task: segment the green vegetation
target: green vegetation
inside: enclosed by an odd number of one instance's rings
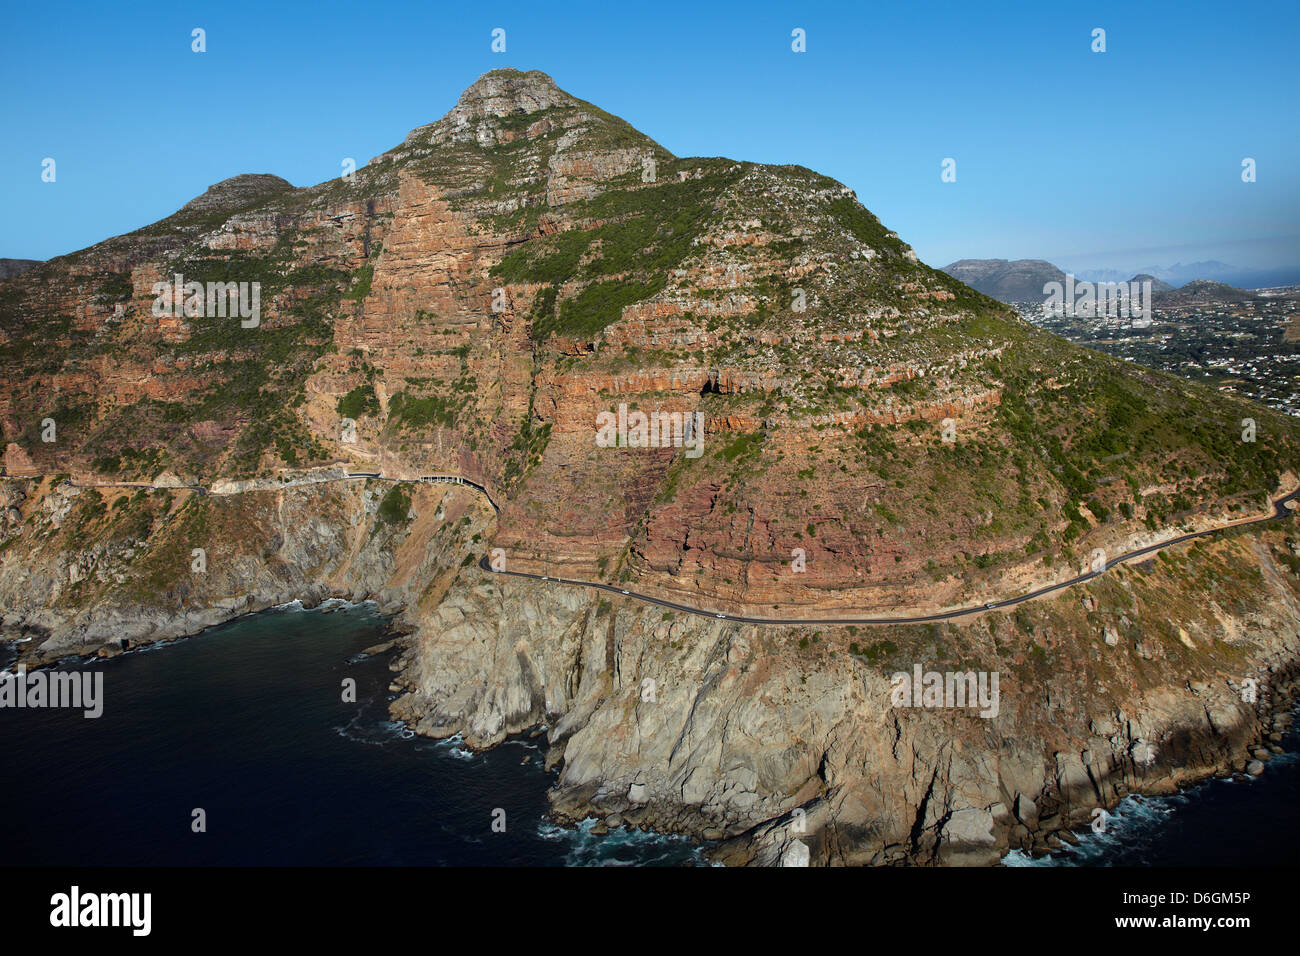
[[[341,417],[357,419],[365,415],[379,415],[381,408],[372,384],[367,383],[353,388],[336,402],[336,409]]]
[[[377,517],[381,523],[392,526],[404,525],[407,521],[410,507],[410,497],[406,490],[400,485],[394,485],[384,496],[381,500],[377,510]]]
[[[527,472],[541,460],[549,441],[552,426],[551,422],[540,423],[534,416],[530,399],[529,413],[524,417],[520,430],[507,450],[503,479],[507,487],[513,487],[526,476]]]
[[[722,457],[729,462],[735,461],[738,457],[746,456],[756,453],[762,445],[764,435],[760,432],[741,433],[725,445],[721,452]]]
[[[692,160],[690,166],[705,165],[709,175],[676,181],[675,170],[689,168],[686,162],[666,161],[660,166],[658,183],[640,188],[610,188],[597,197],[575,204],[571,214],[603,224],[591,229],[573,229],[525,244],[493,268],[492,275],[505,281],[548,283],[551,288],[538,299],[532,333],[540,341],[552,334],[589,338],[618,318],[624,306],[649,298],[664,288],[672,271],[691,253],[693,241],[702,233],[716,196],[740,175],[718,161]],[[557,287],[572,286],[557,312],[554,308]],[[630,175],[624,187],[634,187],[637,177]]]
[[[857,642],[850,642],[849,649],[851,654],[864,657],[870,664],[875,664],[896,654],[899,647],[891,640],[880,640],[864,648],[860,648]]]
[[[160,495],[155,492],[133,520],[142,528],[147,514],[151,524],[161,524],[149,539],[150,546],[133,569],[136,575],[121,586],[130,594],[149,603],[166,603],[171,595],[183,594],[190,584],[192,551],[196,542],[212,542],[227,539],[213,533],[217,523],[214,508],[231,509],[231,503],[215,504],[213,500],[192,496],[173,514],[169,514],[170,494]]]
[[[404,427],[417,428],[432,425],[438,425],[449,428],[454,427],[456,423],[457,404],[453,400],[437,395],[413,397],[403,392],[397,392],[390,398],[389,409],[392,420]]]
[[[389,423],[394,429],[406,431],[436,426],[451,428],[455,427],[463,414],[473,401],[478,389],[477,379],[469,374],[466,360],[468,349],[463,353],[458,352],[461,358],[461,373],[445,392],[417,396],[407,391],[396,392],[389,399]],[[424,388],[437,384],[429,380],[407,380],[414,387]]]
[[[535,323],[533,329],[535,338],[541,340],[553,333],[570,336],[590,338],[620,317],[623,308],[652,295],[662,287],[662,283],[651,281],[646,283],[630,280],[612,280],[589,284],[577,296],[562,303],[557,317],[544,317]]]
[[[903,244],[899,239],[883,226],[877,217],[855,200],[848,197],[843,197],[831,201],[828,206],[828,212],[833,219],[843,225],[858,241],[876,249],[889,249],[895,252],[902,252]],[[827,179],[827,184],[834,181]]]
[[[129,273],[110,273],[99,284],[99,298],[101,302],[108,303],[124,302],[131,297],[133,290]]]
[[[369,294],[373,277],[373,266],[368,264],[357,269],[353,275],[353,282],[350,288],[343,294],[343,298],[359,302]]]

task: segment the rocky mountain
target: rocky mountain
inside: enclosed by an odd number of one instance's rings
[[[40,260],[16,259],[12,259],[0,258],[0,280],[6,279],[19,274],[40,264]]]
[[[1153,286],[1153,297],[1155,304],[1164,307],[1188,307],[1231,304],[1253,301],[1257,298],[1256,293],[1211,280],[1198,279],[1187,283],[1176,289],[1169,288],[1157,289]]]
[[[1044,286],[1051,282],[1065,282],[1065,273],[1049,262],[1043,260],[963,259],[943,267],[943,271],[980,292],[1002,302],[1041,302],[1045,299]]]
[[[498,70],[479,78],[448,112],[350,176],[300,190],[271,175],[221,182],[164,221],[37,266],[0,284],[0,414],[6,475],[0,483],[0,623],[30,667],[71,654],[116,653],[291,599],[372,598],[398,617],[394,713],[420,732],[488,748],[515,731],[545,725],[557,815],[680,831],[711,840],[726,862],[989,862],[1008,846],[1048,847],[1053,833],[1128,792],[1160,790],[1247,761],[1286,695],[1300,643],[1299,559],[1283,525],[1256,526],[1173,550],[1016,608],[912,625],[752,625],[726,618],[746,611],[772,618],[911,616],[973,606],[1070,578],[1096,562],[1181,533],[1271,513],[1268,496],[1295,488],[1297,423],[1258,405],[1073,346],[1020,320],[1012,310],[923,262],[843,185],[802,167],[676,156],[620,119],[563,91],[545,74]],[[891,676],[917,667],[1001,674],[999,713],[892,705]],[[599,440],[602,414],[626,421],[635,413],[700,417],[702,444]],[[704,609],[709,616],[683,615],[621,595],[483,571],[483,556],[510,570],[598,582]],[[1238,693],[1247,678],[1265,688],[1257,703]],[[1037,283],[1045,264],[1007,268]],[[442,474],[474,485],[421,483]]]

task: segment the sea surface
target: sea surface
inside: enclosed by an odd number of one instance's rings
[[[703,865],[702,849],[687,840],[621,829],[596,837],[590,821],[574,829],[547,820],[545,794],[555,777],[542,769],[544,743],[521,737],[483,754],[471,754],[456,740],[433,742],[388,719],[388,655],[365,657],[360,651],[385,639],[385,622],[370,605],[332,605],[308,611],[293,605],[240,619],[194,637],[87,664],[65,662],[59,668],[103,671],[103,716],[87,720],[79,710],[0,709],[2,760],[0,865]],[[345,677],[356,680],[356,704],[342,701]],[[194,809],[205,811],[207,832],[193,833]],[[498,811],[504,811],[505,832],[492,830]]]

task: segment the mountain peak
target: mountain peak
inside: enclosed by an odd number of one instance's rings
[[[484,74],[461,94],[456,107],[448,115],[455,120],[466,120],[529,114],[559,106],[575,106],[579,102],[561,90],[550,76],[538,70],[523,72],[513,69],[498,69]]]
[[[537,70],[497,69],[484,74],[461,94],[456,105],[438,121],[412,130],[401,145],[406,150],[419,150],[429,146],[475,143],[480,147],[487,148],[525,138],[530,139],[584,128],[586,133],[571,138],[567,145],[572,149],[581,139],[585,148],[617,141],[623,145],[659,149],[667,156],[668,152],[622,120],[560,89],[548,74]]]
[[[193,199],[180,209],[179,213],[197,213],[204,214],[220,210],[231,210],[271,194],[292,190],[294,186],[283,178],[269,174],[240,174],[226,179],[211,186],[201,195]]]

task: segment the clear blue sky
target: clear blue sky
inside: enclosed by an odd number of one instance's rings
[[[1300,264],[1299,2],[1247,3],[1025,2],[661,3],[305,3],[300,7],[247,3],[9,3],[0,40],[4,143],[0,155],[0,257],[49,258],[161,219],[218,180],[244,172],[273,173],[305,186],[340,174],[343,156],[362,162],[400,142],[408,130],[440,117],[482,72],[504,66],[547,71],[564,89],[627,119],[675,153],[805,165],[841,180],[934,266],[962,257],[1047,257],[1076,267],[1213,258],[1254,267]],[[807,53],[792,53],[790,33],[797,26],[807,31]],[[507,29],[507,53],[490,52],[492,28]],[[190,52],[193,27],[207,29],[207,53]],[[1092,28],[1106,29],[1107,53],[1090,52]],[[1241,182],[1241,160],[1256,159],[1258,182]],[[957,160],[957,182],[940,182],[940,163]],[[57,182],[40,181],[45,156],[57,160]]]

